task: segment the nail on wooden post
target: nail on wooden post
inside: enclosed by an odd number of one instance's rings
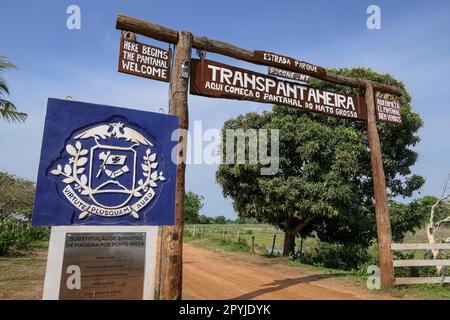
[[[381,146],[378,132],[376,122],[373,87],[371,81],[366,81],[365,102],[366,100],[368,119],[368,138],[370,149],[371,162],[373,175],[373,180],[375,204],[375,209],[377,229],[378,248],[380,267],[381,284],[383,288],[392,288],[394,284],[393,258],[391,248],[391,227],[386,187],[386,183],[382,159]]]

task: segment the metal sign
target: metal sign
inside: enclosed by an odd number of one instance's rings
[[[47,109],[32,221],[33,225],[69,225],[74,224],[97,225],[172,225],[174,220],[176,165],[170,158],[177,142],[171,140],[172,132],[178,128],[178,118],[170,115],[57,99],[49,99]]]
[[[59,296],[59,300],[116,300],[121,299],[142,300],[144,291],[145,250],[145,232],[95,233],[83,233],[66,233]]]
[[[190,94],[212,97],[254,101],[258,102],[293,106],[313,112],[321,113],[340,118],[349,118],[363,120],[367,120],[367,110],[364,98],[357,95],[352,96],[313,88],[297,83],[280,80],[266,75],[216,62],[208,60],[201,61],[196,59],[192,59]]]
[[[156,47],[146,44],[141,43],[136,41],[128,40],[121,36],[120,44],[120,48],[118,66],[118,71],[120,72],[142,77],[168,82],[170,81],[170,65],[172,52]]]
[[[400,106],[399,102],[395,100],[391,100],[383,99],[377,97],[375,98],[376,104],[376,112],[377,120],[381,121],[395,124],[402,125],[402,120]]]
[[[269,63],[278,67],[282,69],[287,69],[291,71],[296,71],[305,74],[313,76],[320,76],[326,74],[325,68],[302,61],[289,57],[270,52],[257,50],[253,52],[254,54],[254,58],[256,62],[265,64]]]
[[[157,242],[158,226],[58,226],[51,229],[43,296],[44,300],[110,300],[139,299],[150,300],[154,298]]]
[[[282,69],[273,67],[268,67],[268,74],[271,75],[278,77],[281,77],[306,83],[308,82],[310,77],[307,75]]]

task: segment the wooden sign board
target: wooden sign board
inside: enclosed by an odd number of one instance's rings
[[[263,74],[247,70],[208,60],[201,61],[193,58],[191,66],[191,74],[190,93],[196,95],[211,97],[244,100],[297,107],[306,110],[340,118],[347,118],[363,120],[367,120],[367,110],[364,98],[356,95],[352,96],[313,88],[297,83],[285,81]]]
[[[268,67],[268,74],[273,76],[280,77],[281,77],[306,83],[308,82],[310,77],[306,75],[299,73],[278,68],[272,67]]]
[[[118,71],[124,73],[131,74],[136,76],[168,82],[170,81],[170,74],[171,50],[166,50],[146,44],[140,43],[141,42],[127,40],[121,37],[120,43],[118,67]]]
[[[301,73],[306,74],[312,76],[318,76],[327,74],[325,68],[302,61],[289,57],[270,52],[255,50],[254,55],[255,62],[265,64],[269,63],[273,66],[274,65],[282,69]]]
[[[376,106],[376,112],[377,120],[394,124],[402,125],[402,120],[400,106],[399,102],[394,100],[390,100],[378,98],[375,98]]]

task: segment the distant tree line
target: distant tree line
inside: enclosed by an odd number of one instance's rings
[[[247,218],[238,218],[234,220],[221,215],[213,217],[208,216],[201,214],[201,210],[204,205],[204,197],[195,193],[191,191],[188,191],[185,196],[185,223],[188,224],[234,224],[232,223],[241,224],[258,223],[257,219]]]

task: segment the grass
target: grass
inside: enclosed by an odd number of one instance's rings
[[[0,299],[6,299],[15,298],[13,294],[20,292],[26,292],[26,296],[17,298],[34,299],[38,299],[42,297],[39,288],[43,286],[46,260],[45,252],[40,251],[31,253],[24,256],[8,257],[0,257],[0,284]]]

